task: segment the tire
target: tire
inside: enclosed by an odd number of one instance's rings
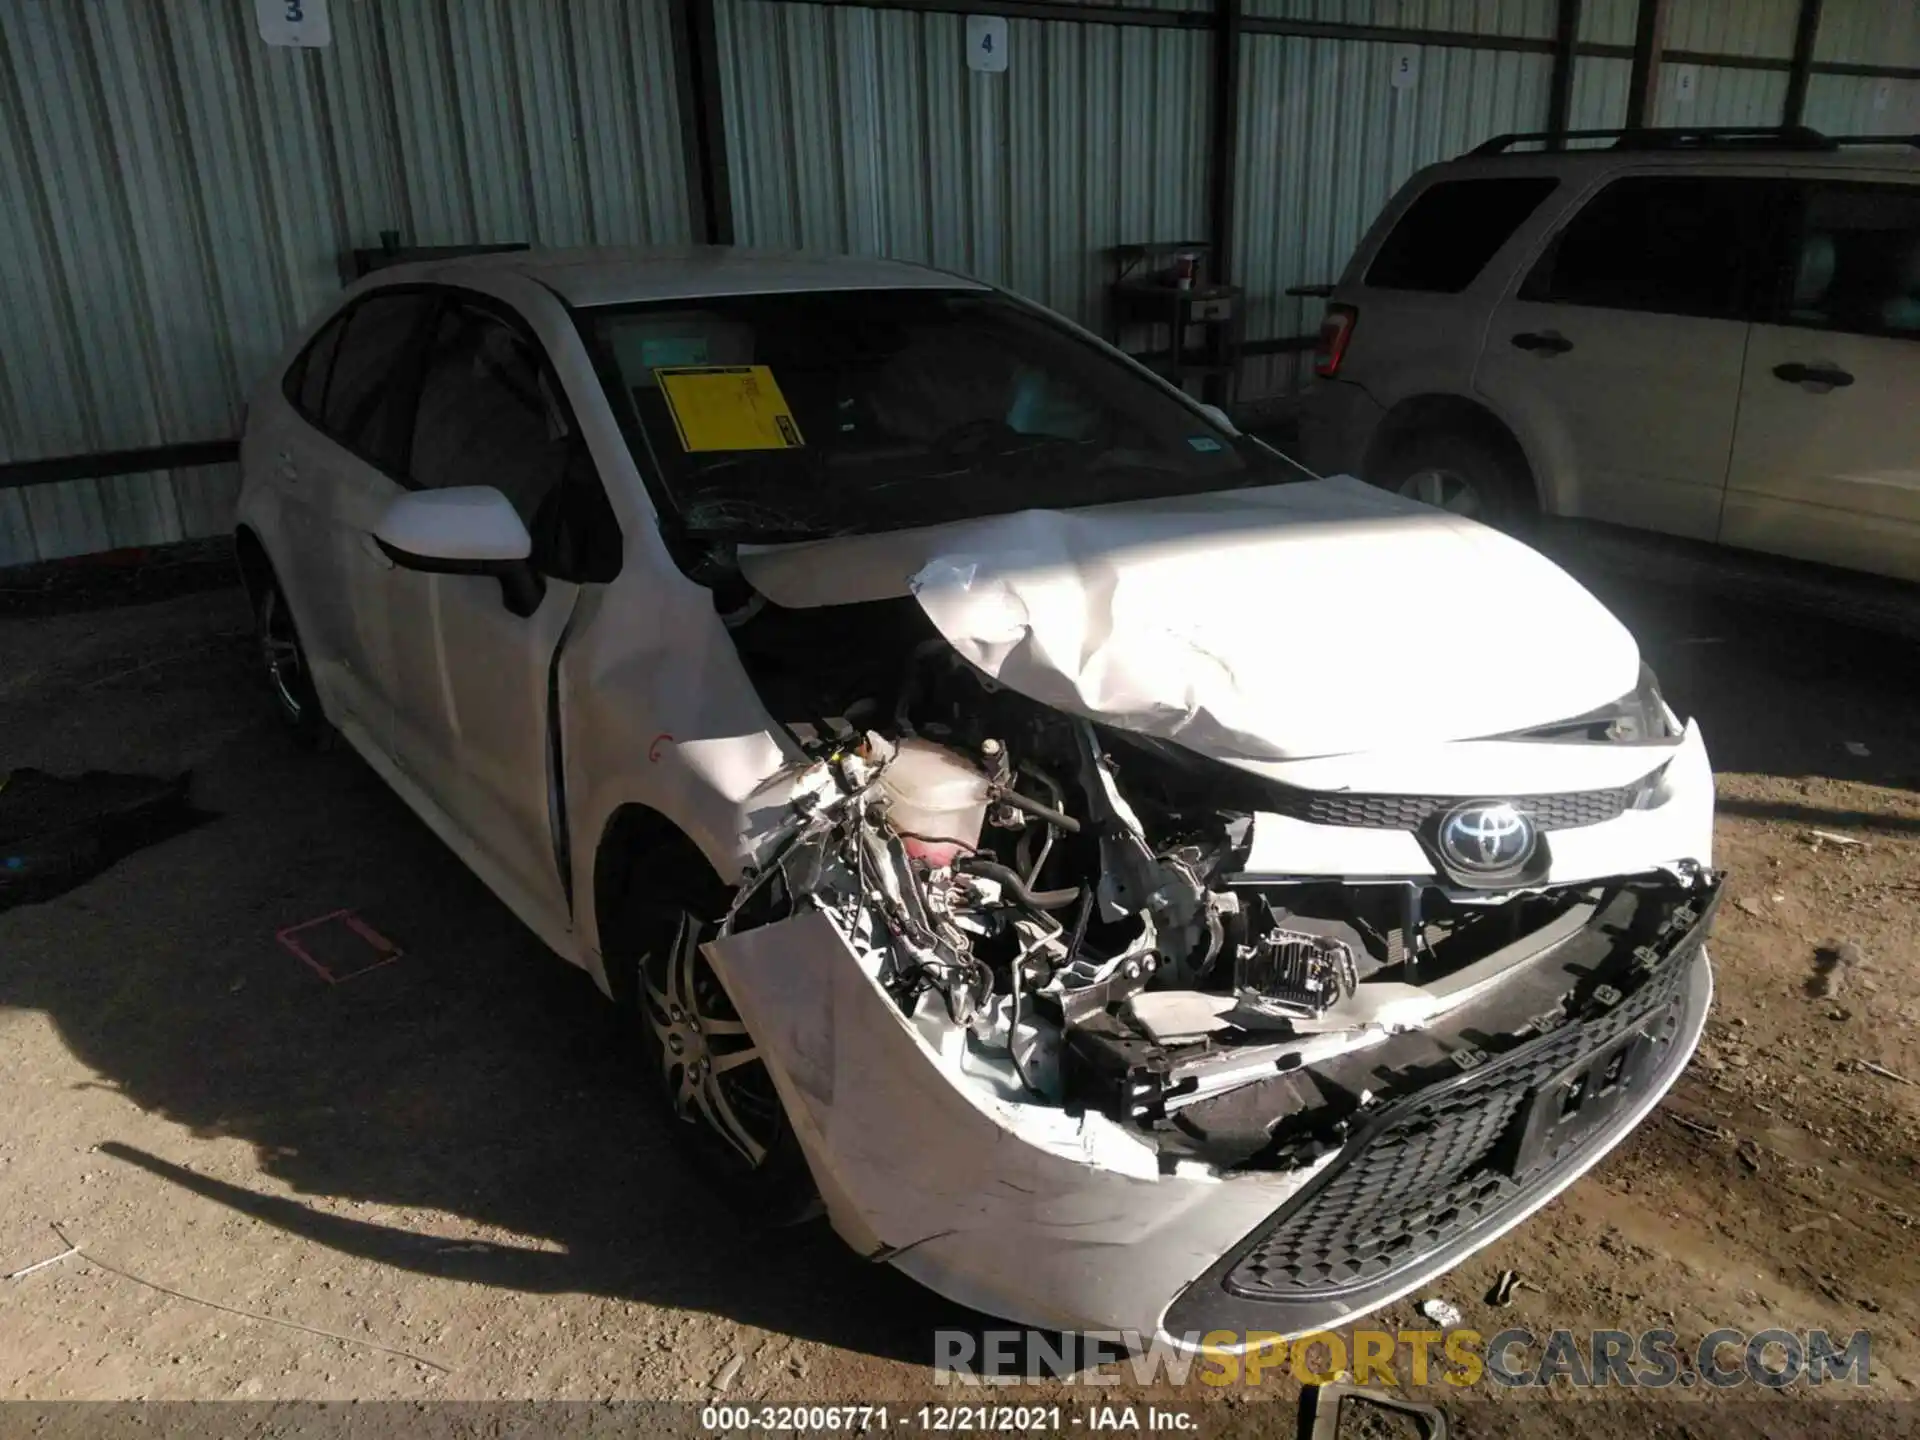
[[[326,735],[326,724],[312,680],[310,665],[290,607],[276,579],[270,573],[263,578],[254,595],[254,613],[260,660],[277,712],[289,732],[303,745],[319,749]]]
[[[1387,462],[1370,479],[1379,486],[1463,516],[1507,530],[1525,530],[1538,513],[1529,477],[1498,447],[1467,434],[1440,431],[1413,435],[1395,445]]]
[[[650,875],[635,883],[648,893],[629,904],[621,931],[632,951],[618,962],[623,973],[615,987],[637,1058],[640,1085],[664,1128],[692,1165],[742,1218],[769,1227],[797,1223],[819,1213],[819,1201],[802,1149],[767,1069],[718,976],[698,947],[715,933],[727,896],[710,873],[675,884]]]

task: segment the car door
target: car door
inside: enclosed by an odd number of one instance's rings
[[[1920,581],[1920,184],[1810,178],[1795,185],[1792,234],[1796,262],[1773,314],[1753,327],[1719,539],[1729,544]]]
[[[315,682],[335,723],[361,748],[381,748],[387,730],[386,697],[391,658],[384,608],[385,576],[392,564],[370,538],[378,517],[399,491],[409,409],[405,389],[412,351],[430,301],[425,291],[377,289],[342,312],[339,336],[312,352],[295,402],[304,423],[287,426],[279,453],[268,462],[278,466],[278,484],[299,495],[306,517],[304,544],[294,564],[298,588],[294,599]]]
[[[1552,511],[1711,540],[1716,533],[1740,395],[1743,356],[1756,287],[1770,269],[1778,186],[1767,178],[1738,175],[1629,174],[1608,180],[1563,223],[1493,313],[1475,372],[1474,385],[1531,440],[1532,460],[1548,479]]]
[[[564,798],[558,776],[555,661],[584,583],[618,569],[618,531],[568,407],[535,339],[500,301],[448,291],[434,317],[423,357],[407,467],[408,484],[420,489],[489,485],[506,495],[532,533],[539,595],[530,613],[516,613],[499,578],[395,568],[388,576],[387,607],[394,664],[391,746],[401,771],[453,831],[474,867],[534,928],[550,935],[569,927],[571,879],[565,864]]]

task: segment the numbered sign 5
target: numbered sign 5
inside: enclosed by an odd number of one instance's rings
[[[332,39],[328,0],[254,0],[259,35],[269,45],[308,48],[330,45]]]
[[[1411,89],[1417,84],[1419,61],[1419,49],[1409,45],[1394,46],[1391,59],[1391,86],[1396,89]]]
[[[1008,67],[1008,21],[1001,16],[969,15],[966,26],[967,62],[971,70],[986,72],[1005,72]]]

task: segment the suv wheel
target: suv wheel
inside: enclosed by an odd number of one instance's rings
[[[674,903],[663,896],[659,902],[636,905],[637,940],[626,1004],[637,1039],[643,1082],[676,1144],[737,1210],[764,1224],[789,1224],[817,1212],[818,1200],[803,1153],[757,1045],[700,947],[715,934],[718,906]]]
[[[1509,529],[1524,523],[1535,511],[1531,490],[1524,475],[1516,473],[1513,461],[1493,446],[1468,435],[1440,433],[1415,436],[1397,446],[1374,483],[1458,515]]]

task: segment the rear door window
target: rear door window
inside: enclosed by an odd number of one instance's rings
[[[432,300],[424,291],[376,292],[349,311],[326,388],[319,422],[330,435],[371,462],[397,474],[403,469],[409,412],[405,390],[413,339]]]
[[[531,531],[534,563],[547,574],[576,581],[607,581],[619,572],[621,543],[618,524],[551,371],[534,342],[501,316],[475,305],[452,300],[435,317],[424,356],[407,470],[411,483],[422,488],[489,486],[504,494]]]
[[[1751,318],[1760,292],[1779,272],[1778,220],[1784,195],[1783,182],[1758,177],[1636,176],[1606,184],[1557,234],[1522,286],[1520,300],[1710,318]]]
[[[540,357],[509,324],[479,309],[458,303],[448,305],[436,319],[423,373],[408,468],[413,483],[424,488],[491,486],[505,494],[529,525],[549,491],[562,479],[571,447],[568,426],[547,381]]]
[[[1829,183],[1807,183],[1797,187],[1794,253],[1784,317],[1787,324],[1830,330],[1920,339],[1920,186]]]
[[[1457,293],[1472,283],[1499,249],[1532,214],[1559,182],[1552,176],[1518,176],[1507,178],[1469,179],[1436,183],[1416,198],[1383,243],[1368,270],[1364,283],[1372,288]]]

